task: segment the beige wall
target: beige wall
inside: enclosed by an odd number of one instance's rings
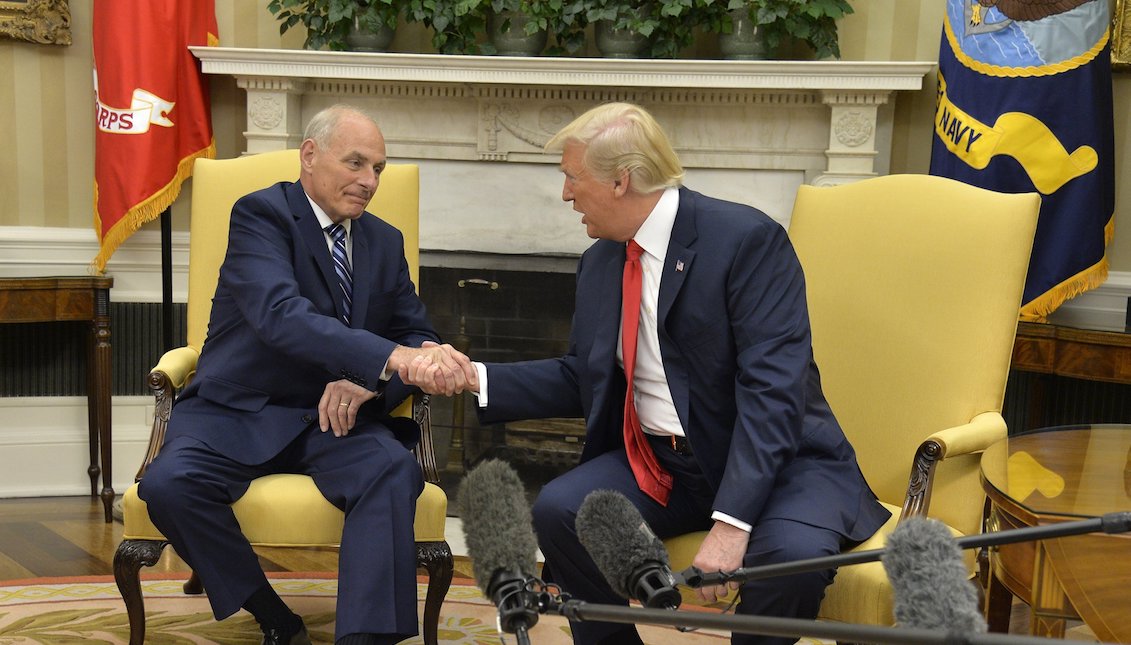
[[[92,227],[93,140],[90,25],[92,2],[71,1],[73,44],[67,47],[37,45],[8,39],[0,40],[0,139],[7,147],[0,157],[0,226]],[[938,0],[852,0],[856,12],[841,22],[841,48],[845,60],[937,60],[944,4]],[[929,161],[934,94],[934,74],[918,94],[900,94],[893,137],[892,172],[927,172]],[[221,46],[301,48],[302,34],[293,31],[280,38],[277,21],[265,10],[266,1],[216,0]],[[231,79],[217,77],[213,82],[213,115],[219,157],[231,157],[243,148],[244,96]],[[1117,74],[1114,83],[1116,122],[1117,177],[1131,165],[1131,128],[1127,117],[1131,94],[1131,74]],[[1116,194],[1116,236],[1109,254],[1114,271],[1131,271],[1131,233],[1123,233],[1123,226],[1131,226],[1131,194],[1121,185]],[[392,48],[403,51],[428,51],[428,34],[418,25],[399,31]],[[182,197],[174,206],[174,228],[187,231],[187,200]]]

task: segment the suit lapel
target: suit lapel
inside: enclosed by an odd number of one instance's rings
[[[679,418],[686,432],[689,424],[690,385],[685,362],[676,347],[672,344],[670,335],[667,331],[667,320],[685,282],[687,275],[691,272],[696,255],[693,246],[697,236],[694,194],[681,187],[679,204],[661,276],[658,301],[659,342],[669,389]]]
[[[686,276],[690,273],[696,254],[692,246],[697,237],[695,222],[695,211],[692,193],[681,187],[679,204],[661,276],[658,300],[658,322],[661,327],[665,327],[665,322],[678,295],[683,286]]]
[[[593,382],[594,393],[593,406],[594,411],[602,410],[608,404],[605,400],[610,392],[618,390],[611,385],[616,369],[616,350],[618,342],[621,314],[622,286],[621,281],[625,256],[623,245],[609,244],[610,252],[603,257],[595,258],[596,264],[594,270],[600,272],[597,282],[601,290],[593,300],[596,304],[596,312],[588,312],[595,317],[595,327],[592,346],[588,359],[590,373],[594,375]]]
[[[341,292],[337,275],[334,270],[325,234],[320,225],[300,184],[297,182],[288,187],[288,202],[301,236],[318,267],[327,289],[333,296],[336,315],[340,320],[344,312]]]
[[[377,259],[371,256],[371,243],[370,236],[374,234],[375,227],[369,226],[372,222],[367,221],[371,215],[365,213],[359,218],[353,221],[351,230],[352,244],[352,293],[351,326],[355,328],[364,328],[368,302],[372,289],[371,277],[374,273],[374,265]],[[377,244],[372,244],[374,250]]]

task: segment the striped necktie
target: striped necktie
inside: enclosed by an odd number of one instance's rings
[[[335,271],[339,280],[343,295],[343,312],[342,319],[349,326],[352,302],[352,275],[346,247],[346,233],[344,227],[340,224],[333,224],[325,229],[333,241],[332,252],[332,257]]]

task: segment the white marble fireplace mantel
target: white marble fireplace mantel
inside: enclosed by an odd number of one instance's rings
[[[919,90],[934,62],[818,62],[687,60],[617,60],[600,58],[498,57],[192,47],[206,74],[230,74],[247,93],[247,154],[298,146],[305,121],[320,108],[342,100],[371,110],[382,124],[391,160],[418,162],[422,166],[421,245],[426,250],[521,254],[575,255],[589,244],[575,214],[560,203],[560,176],[542,164],[557,164],[557,156],[542,153],[543,143],[573,117],[600,102],[618,100],[639,103],[653,112],[669,134],[688,171],[687,184],[703,192],[755,205],[785,223],[798,185],[844,183],[888,172],[894,93]]]

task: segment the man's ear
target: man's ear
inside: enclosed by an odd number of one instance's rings
[[[302,142],[299,149],[300,155],[300,162],[301,166],[304,171],[310,171],[313,157],[316,150],[316,145],[312,139],[307,139]]]
[[[630,174],[625,170],[620,177],[614,180],[614,194],[619,197],[625,195],[628,191],[630,184]]]

